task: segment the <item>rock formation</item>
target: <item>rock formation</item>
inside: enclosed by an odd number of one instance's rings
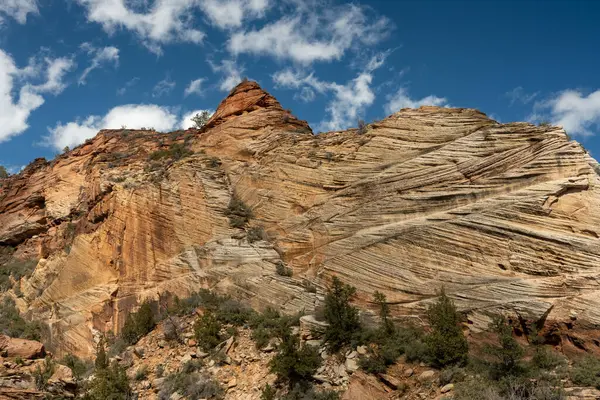
[[[21,311],[48,322],[56,351],[91,355],[99,332],[118,332],[127,314],[143,300],[171,294],[183,296],[204,286],[244,299],[256,309],[271,305],[286,311],[311,310],[317,305],[332,274],[357,287],[359,306],[368,311],[374,290],[385,293],[395,316],[419,316],[442,286],[468,316],[473,331],[485,326],[488,312],[506,312],[527,318],[552,320],[558,328],[578,332],[600,324],[600,167],[578,143],[569,140],[562,128],[519,123],[501,124],[472,109],[428,107],[402,110],[368,126],[364,134],[355,129],[314,135],[307,123],[296,118],[254,82],[243,82],[223,101],[204,128],[163,134],[152,131],[103,130],[93,139],[50,162],[35,160],[22,173],[0,181],[0,247],[15,247],[15,259],[40,259],[31,277],[17,282],[16,302]],[[253,215],[245,227],[230,226],[230,203],[246,203]],[[276,274],[278,262],[294,270],[292,278]]]

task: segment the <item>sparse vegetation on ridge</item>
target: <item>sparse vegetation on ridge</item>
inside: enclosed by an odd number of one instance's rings
[[[234,192],[231,198],[226,211],[225,214],[229,219],[230,226],[236,228],[243,228],[249,221],[253,217],[253,213],[251,208],[244,203],[238,196],[235,192]]]

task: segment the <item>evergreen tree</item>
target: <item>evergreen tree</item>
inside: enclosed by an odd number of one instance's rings
[[[523,348],[517,342],[512,335],[512,327],[508,324],[503,316],[497,316],[492,323],[492,330],[498,335],[498,345],[487,347],[486,351],[497,359],[492,372],[497,376],[497,378],[509,375],[518,375],[523,371],[523,367],[521,360],[525,353]]]
[[[120,366],[117,362],[113,362],[109,367],[96,371],[94,378],[90,384],[89,390],[84,397],[85,400],[131,400],[133,397],[128,378],[127,377],[125,368]]]
[[[352,340],[361,329],[358,312],[357,308],[350,305],[350,301],[355,294],[356,290],[354,287],[343,283],[334,275],[331,288],[328,291],[325,298],[324,311],[325,320],[329,324],[325,331],[324,338],[326,342],[332,350],[336,351],[346,345],[350,344]]]
[[[460,325],[460,316],[453,302],[445,293],[444,287],[442,288],[437,301],[428,308],[427,313],[432,330],[430,334],[426,337],[426,343],[434,366],[439,367],[455,364],[463,364],[467,361],[468,351],[468,343],[462,332]]]
[[[0,179],[4,179],[9,177],[9,175],[5,167],[0,165]]]
[[[210,119],[211,115],[208,110],[204,110],[199,113],[198,113],[193,117],[191,119],[197,129],[199,129],[203,127],[208,121]]]
[[[377,304],[379,308],[379,312],[383,329],[385,333],[389,335],[393,335],[395,330],[394,323],[389,319],[390,314],[390,310],[387,301],[386,297],[383,293],[376,291],[374,294],[374,300],[376,304]]]
[[[297,383],[311,379],[321,364],[322,360],[320,356],[317,348],[308,345],[300,346],[300,340],[298,335],[292,335],[289,327],[280,333],[282,342],[279,346],[277,355],[270,361],[271,372],[275,373],[281,381],[287,382],[291,388]]]
[[[97,346],[95,365],[96,370],[102,370],[107,368],[108,366],[108,359],[105,350],[105,342],[104,338],[101,338]]]

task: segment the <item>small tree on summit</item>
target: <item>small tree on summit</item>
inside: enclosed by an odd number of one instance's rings
[[[9,177],[9,175],[5,167],[0,165],[0,179],[5,179]]]
[[[191,119],[197,129],[199,129],[203,127],[207,123],[211,116],[211,115],[208,110],[204,110],[199,113],[198,113],[193,117]]]

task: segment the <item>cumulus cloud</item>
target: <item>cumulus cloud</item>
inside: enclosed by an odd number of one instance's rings
[[[4,15],[14,18],[17,22],[21,24],[25,24],[27,19],[27,14],[39,14],[39,11],[36,0],[2,0],[0,3],[0,24],[2,24]]]
[[[203,78],[199,78],[191,81],[186,88],[184,92],[184,96],[188,96],[192,94],[201,95],[202,93],[202,86],[203,82],[207,79]]]
[[[396,112],[403,108],[417,108],[423,105],[427,105],[440,106],[447,105],[447,99],[431,95],[418,99],[414,99],[409,96],[407,89],[402,87],[394,94],[387,97],[388,102],[385,104],[384,108],[387,113],[391,114]]]
[[[174,81],[170,80],[171,79],[167,76],[162,80],[157,83],[154,87],[152,91],[152,97],[158,98],[164,96],[162,95],[167,95],[175,88],[176,84]]]
[[[246,19],[262,17],[269,6],[269,0],[204,0],[201,6],[204,12],[212,24],[222,29],[239,28]]]
[[[369,15],[368,9],[354,4],[331,7],[323,7],[299,8],[293,17],[286,16],[259,29],[235,32],[228,41],[228,50],[235,55],[244,53],[273,56],[279,59],[288,59],[301,64],[307,65],[317,61],[327,61],[338,60],[352,47],[356,45],[373,45],[385,38],[391,29],[391,24],[387,18]]]
[[[89,116],[84,119],[71,122],[65,124],[59,123],[53,128],[48,128],[50,134],[46,139],[47,144],[59,150],[64,148],[65,146],[74,147],[82,143],[87,139],[94,137],[99,130],[104,129],[118,129],[124,126],[134,129],[138,129],[142,127],[152,127],[159,131],[166,131],[174,129],[178,124],[179,120],[177,114],[173,112],[168,108],[155,105],[138,105],[130,104],[116,107],[112,109],[104,116]]]
[[[63,80],[67,72],[74,67],[73,61],[67,58],[59,58],[55,59],[45,58],[42,62],[33,57],[25,68],[19,69],[10,55],[0,49],[0,142],[4,141],[25,131],[29,126],[27,122],[31,113],[42,105],[45,100],[42,94],[51,94],[56,95],[63,91],[66,86]],[[45,81],[36,85],[32,81],[43,77]]]
[[[583,136],[590,136],[600,129],[600,89],[586,95],[577,90],[566,90],[559,93],[554,97],[544,101],[539,102],[534,105],[534,114],[529,119],[537,122],[549,120],[554,125],[562,126],[569,134]]]
[[[274,74],[272,78],[276,86],[296,89],[300,91],[298,96],[305,101],[312,101],[317,93],[322,95],[331,93],[333,95],[327,106],[328,118],[319,123],[319,129],[326,131],[344,129],[357,124],[359,118],[363,116],[364,110],[374,102],[376,96],[371,86],[373,78],[373,72],[383,65],[389,52],[377,54],[368,61],[364,69],[355,78],[344,84],[319,80],[313,73],[305,74],[288,68]]]
[[[204,111],[208,111],[211,116],[214,112],[214,110],[204,110],[200,109],[198,110],[192,111],[188,113],[184,114],[180,121],[179,125],[180,129],[188,129],[194,127],[195,125],[192,121],[192,119],[195,115],[200,113]]]
[[[195,29],[192,14],[193,9],[198,7],[200,3],[198,0],[154,0],[149,6],[147,1],[138,2],[132,5],[129,0],[75,0],[86,9],[88,22],[99,23],[106,32],[110,34],[121,28],[133,32],[149,50],[157,54],[162,54],[162,45],[175,42],[201,43],[205,35],[202,31]]]
[[[89,54],[92,58],[89,66],[84,70],[79,79],[79,84],[82,85],[86,84],[86,80],[89,74],[94,70],[100,67],[104,64],[112,64],[117,66],[119,61],[119,49],[113,46],[109,46],[98,49],[88,43],[83,43],[80,47]]]
[[[245,71],[244,67],[240,66],[233,60],[222,60],[220,64],[216,64],[210,61],[209,63],[214,73],[219,73],[223,76],[219,83],[220,90],[225,91],[229,91],[238,84],[242,81],[242,75]]]

